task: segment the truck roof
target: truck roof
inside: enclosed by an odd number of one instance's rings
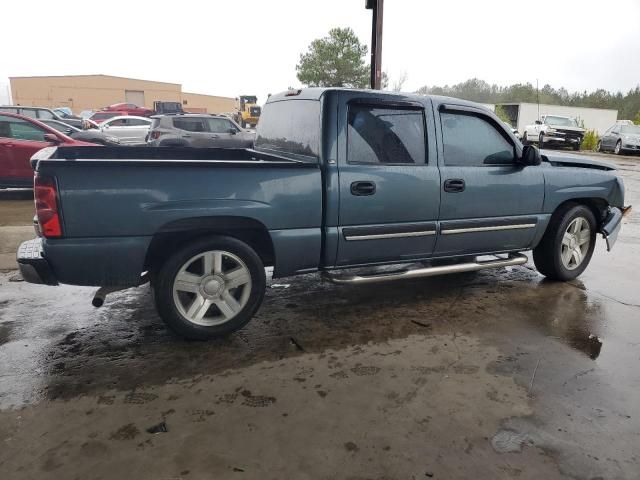
[[[415,101],[420,101],[426,98],[430,98],[437,104],[448,103],[468,106],[490,110],[482,104],[452,97],[433,95],[424,95],[412,93],[403,93],[380,90],[364,89],[358,89],[339,87],[309,87],[311,88],[293,89],[271,95],[267,100],[267,104],[272,102],[291,99],[312,100],[319,100],[327,92],[336,91],[359,92],[370,94],[380,94],[386,97],[390,96],[394,96],[404,100]]]

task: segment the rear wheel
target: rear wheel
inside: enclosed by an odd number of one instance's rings
[[[229,334],[241,328],[247,324],[260,306],[264,296],[266,281],[264,267],[257,253],[242,241],[228,237],[214,237],[200,240],[189,244],[178,251],[167,260],[159,272],[155,288],[155,297],[157,310],[167,325],[178,334],[190,339],[203,340]]]
[[[569,203],[565,205],[555,212],[540,243],[533,249],[533,257],[535,265],[539,272],[550,278],[565,281],[573,279],[580,275],[588,266],[594,250],[596,237],[596,220],[590,209],[583,205]]]

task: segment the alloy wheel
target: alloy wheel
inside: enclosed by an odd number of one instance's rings
[[[582,263],[589,250],[591,238],[591,229],[587,220],[583,217],[579,216],[572,220],[565,231],[561,244],[561,260],[565,268],[569,270],[573,270],[579,267]]]
[[[252,286],[250,271],[244,262],[237,256],[230,252],[219,250],[213,250],[200,253],[185,262],[176,275],[173,284],[173,300],[178,311],[185,319],[197,325],[206,326],[219,325],[229,321],[242,311],[248,302]]]

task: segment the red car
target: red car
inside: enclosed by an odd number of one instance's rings
[[[140,107],[131,103],[119,103],[108,106],[102,109],[104,111],[110,111],[125,112],[124,115],[145,116],[152,116],[155,112],[151,109]],[[124,113],[120,113],[121,116]]]
[[[31,156],[42,148],[61,145],[66,146],[97,146],[94,144],[75,140],[44,124],[34,119],[16,114],[0,112],[0,188],[26,187],[33,188],[33,170],[30,163]]]

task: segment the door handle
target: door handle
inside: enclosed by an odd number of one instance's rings
[[[462,179],[447,179],[444,183],[444,191],[454,193],[461,192],[465,190],[465,181]]]
[[[216,139],[220,137],[216,134],[215,134],[211,136],[211,138],[215,138]]]
[[[357,196],[366,196],[375,194],[376,190],[376,184],[371,181],[358,181],[351,183],[350,188],[351,194]]]
[[[192,135],[188,133],[183,133],[182,136],[185,137],[189,137]]]

